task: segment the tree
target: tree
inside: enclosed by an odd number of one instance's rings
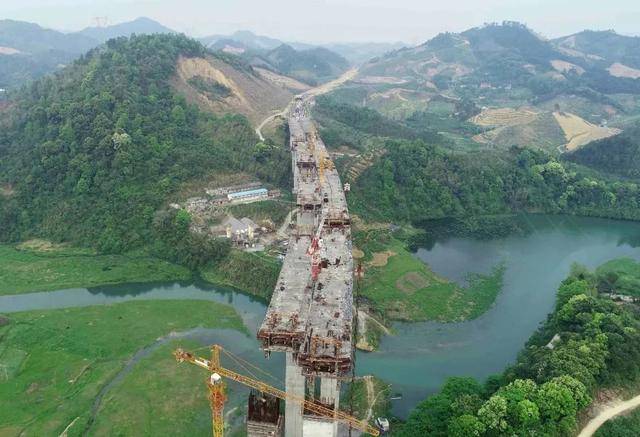
[[[478,419],[486,426],[487,430],[498,433],[504,433],[508,431],[509,427],[507,419],[507,401],[502,397],[498,395],[494,395],[487,401],[483,405],[477,412]]]
[[[539,407],[541,415],[545,421],[552,422],[557,422],[567,417],[575,417],[577,410],[577,404],[574,398],[571,390],[560,383],[556,381],[550,381],[543,384],[538,391],[537,398],[537,403]]]
[[[450,422],[448,428],[448,435],[452,437],[458,437],[479,436],[483,435],[486,429],[485,425],[476,417],[470,414],[466,414],[453,418]]]

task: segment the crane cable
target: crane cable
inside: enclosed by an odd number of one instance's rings
[[[221,348],[221,351],[230,358],[236,362],[251,375],[254,379],[258,379],[245,365],[266,376],[279,383],[280,384],[284,385],[284,382],[280,379],[266,371],[223,348]]]

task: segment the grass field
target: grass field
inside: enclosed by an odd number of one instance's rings
[[[204,268],[201,272],[202,278],[213,284],[221,285],[239,289],[264,298],[270,298],[277,281],[278,276],[282,265],[274,258],[260,253],[251,253],[234,250],[221,262],[214,266]]]
[[[93,403],[100,390],[120,371],[135,352],[173,331],[181,331],[196,327],[225,328],[245,331],[241,319],[231,307],[209,301],[141,301],[82,308],[18,313],[9,315],[0,331],[0,436],[29,435],[39,436],[60,435],[70,423],[69,436],[81,435],[89,422]],[[194,435],[191,431],[196,424],[188,421],[193,417],[192,406],[200,405],[188,391],[197,391],[202,384],[203,376],[201,372],[190,373],[188,369],[181,369],[172,380],[166,373],[170,365],[177,366],[167,346],[141,361],[126,378],[128,385],[124,388],[118,384],[102,400],[106,415],[112,403],[119,408],[112,431],[100,417],[102,413],[98,411],[96,430],[98,435]],[[144,370],[154,366],[157,376],[167,380],[151,381]],[[177,398],[184,394],[184,402]],[[173,432],[183,425],[181,432]],[[120,404],[120,398],[128,400]],[[209,414],[206,408],[201,414]],[[145,414],[153,409],[154,414]]]
[[[630,258],[620,258],[609,261],[596,269],[596,274],[600,282],[609,290],[613,293],[640,297],[640,263]]]
[[[365,247],[358,247],[365,252],[364,265],[365,271],[360,294],[369,300],[373,309],[390,318],[410,321],[433,320],[444,322],[460,321],[477,317],[486,311],[493,303],[502,286],[503,268],[498,265],[490,275],[474,275],[469,278],[469,287],[462,287],[433,273],[428,266],[411,254],[400,240],[390,238],[384,249],[395,254],[387,257],[385,265],[376,267],[372,263],[374,253]],[[382,253],[379,249],[375,252]]]
[[[122,255],[97,255],[88,250],[48,244],[44,242],[30,243],[17,246],[0,245],[0,295],[52,290],[77,287],[86,287],[129,282],[145,282],[187,279],[192,276],[188,269],[142,254],[133,253]]]
[[[204,370],[188,364],[178,365],[172,357],[172,351],[178,346],[178,342],[173,342],[162,346],[138,363],[132,371],[116,386],[110,392],[108,398],[99,412],[91,428],[91,436],[176,436],[180,435],[199,436],[211,436],[211,414],[204,380],[207,376]],[[201,345],[180,341],[179,346],[193,350]],[[227,427],[231,423],[227,415]],[[230,430],[226,429],[228,435]]]
[[[371,418],[372,420],[378,417],[388,417],[391,410],[391,403],[390,398],[392,394],[390,385],[379,379],[374,376],[365,376],[356,380],[348,386],[346,393],[342,397],[340,403],[343,411],[349,411],[353,408],[353,416],[361,419],[365,419],[370,408],[372,411]]]
[[[283,221],[291,209],[291,203],[286,201],[284,198],[280,200],[267,200],[253,203],[232,205],[226,207],[227,212],[233,215],[237,218],[248,217],[257,223],[267,220],[271,220],[275,226],[279,226]]]

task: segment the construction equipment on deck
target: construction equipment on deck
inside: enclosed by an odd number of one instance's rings
[[[295,396],[260,381],[238,373],[222,366],[220,360],[220,352],[224,352],[230,356],[234,356],[219,345],[211,345],[211,360],[196,356],[179,348],[175,350],[173,354],[178,362],[188,362],[208,370],[212,373],[206,382],[209,390],[209,398],[212,411],[213,437],[223,437],[224,429],[223,415],[224,403],[226,399],[225,388],[222,376],[264,393],[286,401],[290,401],[301,404],[304,409],[324,418],[331,419],[346,424],[365,433],[375,436],[380,436],[380,431],[376,428],[371,426],[365,421],[361,421],[340,411],[324,406],[313,399]]]

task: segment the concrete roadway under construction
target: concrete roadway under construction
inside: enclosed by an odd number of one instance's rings
[[[297,203],[297,219],[289,237],[288,250],[265,318],[257,334],[262,347],[268,354],[277,352],[286,353],[285,390],[296,397],[317,396],[321,403],[334,409],[339,409],[340,380],[351,377],[353,362],[353,265],[350,220],[343,185],[308,112],[314,96],[297,96],[289,109],[288,117],[294,184],[293,192]],[[330,419],[316,417],[305,413],[299,403],[288,401],[285,406],[285,435],[289,437],[338,436],[338,423]]]

